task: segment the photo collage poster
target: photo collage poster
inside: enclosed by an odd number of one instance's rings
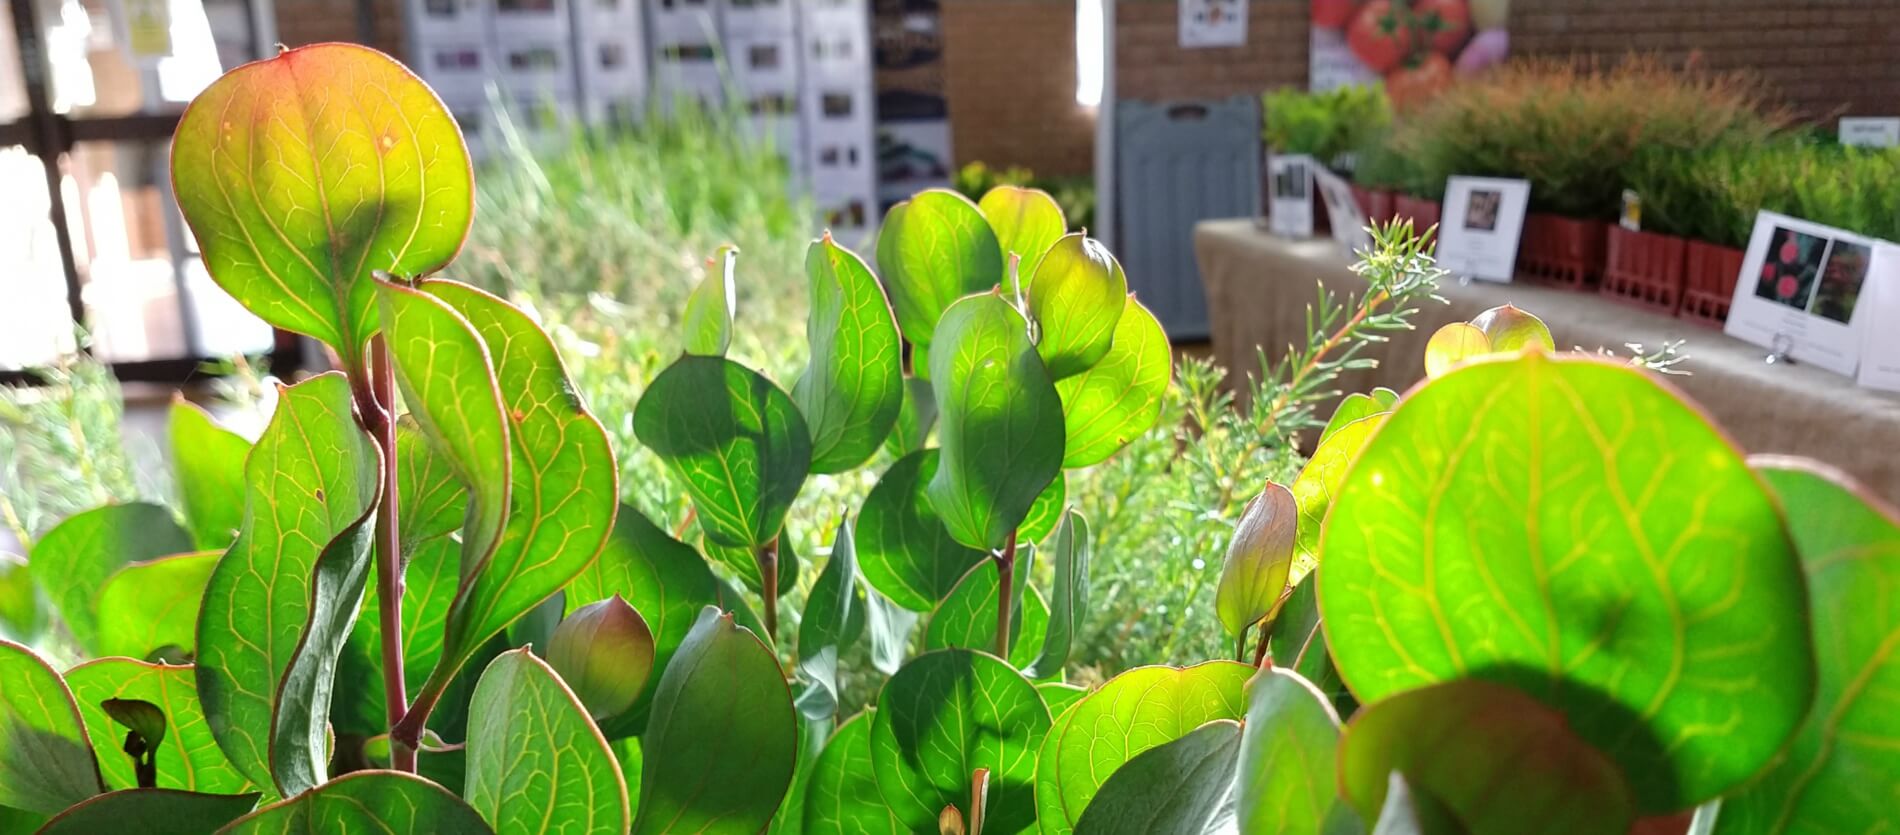
[[[1311,90],[1323,92],[1346,85],[1382,84],[1395,104],[1403,107],[1428,99],[1462,77],[1506,61],[1511,45],[1507,28],[1511,0],[1310,0],[1309,76]]]
[[[1861,316],[1879,242],[1853,233],[1763,210],[1758,214],[1732,300],[1725,333],[1803,363],[1815,365],[1842,375],[1856,376],[1860,365],[1865,318]]]

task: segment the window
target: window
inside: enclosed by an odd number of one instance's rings
[[[1076,34],[1077,78],[1076,101],[1083,106],[1094,107],[1099,105],[1103,96],[1104,76],[1104,62],[1103,47],[1105,38],[1103,8],[1103,0],[1077,0]]]

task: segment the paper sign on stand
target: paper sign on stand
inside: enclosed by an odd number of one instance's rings
[[[1268,172],[1271,185],[1269,197],[1269,230],[1276,235],[1293,238],[1307,238],[1313,235],[1314,221],[1311,196],[1314,184],[1314,171],[1322,167],[1309,155],[1274,155],[1268,159]]]
[[[1787,357],[1848,376],[1855,376],[1860,363],[1867,294],[1863,291],[1872,268],[1877,241],[1835,228],[1764,211],[1758,213],[1735,290],[1725,333]]]
[[[1369,216],[1359,204],[1348,183],[1341,177],[1329,170],[1315,167],[1315,181],[1327,208],[1332,236],[1350,252],[1355,253],[1372,248],[1372,238],[1367,228],[1370,221]]]
[[[1900,146],[1900,117],[1844,117],[1839,120],[1838,137],[1841,144],[1850,146],[1871,147],[1893,147]]]
[[[1883,241],[1876,245],[1871,268],[1862,292],[1861,309],[1857,316],[1864,320],[1861,362],[1857,379],[1861,386],[1889,391],[1900,391],[1900,245]]]
[[[1455,274],[1476,279],[1507,283],[1512,280],[1528,204],[1530,184],[1523,180],[1455,176],[1448,179],[1435,256],[1439,265]]]

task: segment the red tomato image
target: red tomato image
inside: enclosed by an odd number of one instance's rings
[[[1357,0],[1313,0],[1311,13],[1314,27],[1328,29],[1341,29],[1352,19]]]
[[[1416,42],[1403,10],[1395,10],[1390,0],[1373,0],[1358,11],[1347,32],[1348,47],[1368,68],[1377,73],[1384,74],[1397,66],[1410,55]]]
[[[1434,53],[1426,53],[1413,62],[1387,76],[1385,82],[1388,95],[1394,106],[1401,109],[1427,101],[1448,86],[1452,80],[1452,70],[1450,62],[1445,56]]]
[[[1466,42],[1471,32],[1469,9],[1466,0],[1416,0],[1412,6],[1414,24],[1418,39],[1428,44],[1433,51],[1449,57]]]

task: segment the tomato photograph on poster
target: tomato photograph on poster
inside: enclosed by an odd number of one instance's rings
[[[1509,53],[1507,26],[1509,0],[1312,0],[1311,89],[1322,91],[1353,84],[1383,83],[1395,105],[1402,108],[1429,98],[1458,78],[1502,62]]]

